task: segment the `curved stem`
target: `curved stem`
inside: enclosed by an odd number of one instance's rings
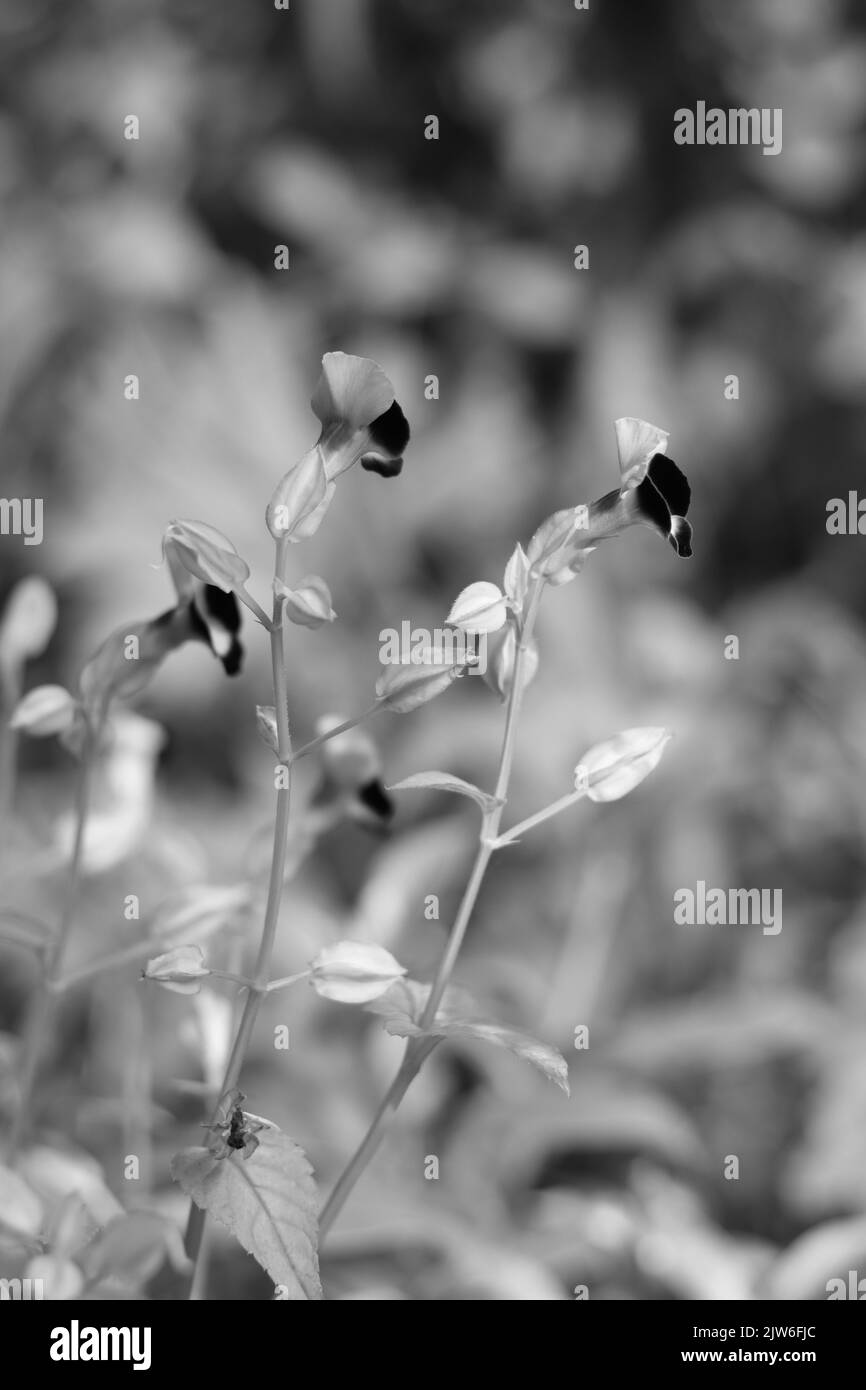
[[[291,744],[288,714],[286,669],[281,601],[275,594],[273,624],[270,631],[272,671],[278,740],[279,770],[283,775],[277,789],[273,844],[267,901],[261,939],[253,975],[254,988],[249,989],[231,1050],[212,1122],[216,1119],[222,1097],[237,1087],[262,1000],[267,990],[269,969],[278,925],[284,882],[291,797]],[[202,1256],[205,1213],[191,1202],[186,1237],[186,1249],[194,1268],[190,1297],[198,1297],[205,1276],[199,1266]],[[287,555],[285,539],[276,542],[275,577],[283,581]]]
[[[497,803],[483,818],[474,862],[433,984],[426,1003],[420,1026],[429,1030],[452,975],[494,849],[502,815],[505,809],[515,749],[516,733],[522,698],[522,671],[544,587],[543,580],[538,580],[530,591],[517,647],[494,796]],[[384,1138],[405,1094],[424,1062],[439,1040],[434,1036],[409,1041],[399,1070],[361,1143],[324,1204],[319,1219],[320,1237],[325,1235]]]

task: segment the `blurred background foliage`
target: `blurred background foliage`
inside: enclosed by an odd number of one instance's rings
[[[45,498],[45,541],[38,551],[9,536],[0,547],[3,592],[27,572],[47,576],[60,597],[59,628],[30,678],[70,684],[108,629],[171,605],[159,538],[171,517],[201,518],[232,537],[266,600],[271,549],[262,514],[274,483],[317,436],[308,403],[323,350],[372,355],[390,374],[414,433],[399,483],[352,470],[320,534],[292,559],[327,578],[340,621],[320,633],[293,628],[290,694],[296,738],[307,739],[320,713],[352,714],[370,701],[382,627],[437,626],[466,582],[498,578],[511,550],[551,509],[593,499],[617,484],[612,419],[640,415],[671,430],[670,452],[692,481],[695,558],[683,565],[646,530],[597,551],[577,583],[549,594],[539,624],[543,665],[525,703],[511,814],[517,820],[568,789],[574,764],[593,741],[629,724],[668,724],[677,735],[657,773],[622,805],[578,808],[494,862],[458,974],[502,1016],[558,1044],[572,1063],[571,1101],[511,1057],[469,1046],[439,1048],[405,1103],[398,1126],[346,1209],[323,1266],[332,1298],[561,1299],[585,1283],[592,1298],[825,1297],[825,1279],[866,1267],[866,814],[866,552],[861,539],[826,534],[826,501],[857,487],[866,436],[865,38],[862,13],[833,0],[608,0],[577,13],[566,0],[293,0],[288,14],[264,3],[6,0],[0,20],[4,98],[0,116],[0,422],[5,495]],[[256,736],[254,706],[271,698],[265,635],[246,623],[247,668],[229,683],[203,646],[177,653],[136,706],[165,733],[140,745],[124,830],[93,861],[69,965],[135,938],[122,899],[136,892],[147,918],[171,892],[263,879],[273,760]],[[218,1073],[230,994],[181,998],[144,990],[131,969],[69,994],[40,1097],[42,1136],[68,1159],[92,1153],[120,1202],[183,1215],[166,1163],[204,1114],[195,1086]],[[387,840],[343,825],[301,866],[287,894],[275,972],[299,970],[321,945],[351,934],[382,942],[422,978],[434,967],[476,832],[471,809],[408,792]],[[300,990],[263,1011],[243,1082],[251,1104],[304,1145],[326,1189],[355,1145],[402,1051],[375,1021]],[[489,784],[502,714],[484,683],[468,680],[413,716],[376,718],[387,781],[433,766]],[[24,747],[13,852],[5,860],[3,902],[51,919],[63,890],[59,864],[73,765],[60,748]],[[783,149],[676,147],[672,112],[696,104],[784,108]],[[673,892],[702,878],[708,885],[783,889],[784,928],[673,926]],[[227,1297],[269,1296],[267,1280],[230,1240],[216,1239],[212,1291]],[[8,1063],[32,974],[26,957],[4,947],[2,999]],[[299,771],[298,817],[320,774],[308,762]],[[123,1182],[122,1157],[142,1154],[141,1182]],[[291,1051],[274,1051],[272,1027],[290,1023]],[[424,897],[441,896],[441,922],[424,920]],[[124,400],[123,378],[140,375],[141,400]],[[574,1051],[575,1025],[590,1025],[590,1050]],[[422,1178],[428,1153],[440,1156],[440,1181]],[[128,113],[139,116],[141,140],[122,138]],[[573,269],[574,245],[589,246],[589,270]],[[740,1157],[739,1181],[724,1180],[726,1155]],[[290,247],[290,270],[273,269],[279,243]],[[423,139],[428,114],[440,118],[439,141]],[[739,660],[724,660],[726,635],[739,637]],[[739,400],[724,398],[727,374],[739,376]]]

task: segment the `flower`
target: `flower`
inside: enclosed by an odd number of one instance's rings
[[[321,749],[323,780],[314,801],[315,807],[329,806],[369,829],[380,831],[386,829],[394,814],[393,802],[382,782],[381,758],[375,744],[366,731],[356,727],[325,741]],[[315,726],[317,738],[326,734],[344,722],[338,715],[325,715],[318,719]]]
[[[626,417],[615,422],[622,485],[589,505],[567,508],[550,516],[537,530],[526,552],[534,570],[555,585],[568,582],[582,567],[587,555],[602,541],[618,535],[628,526],[638,524],[650,526],[667,539],[680,557],[691,557],[691,524],[686,520],[691,492],[688,481],[675,462],[666,456],[668,433],[644,421]]]
[[[178,599],[177,607],[160,616],[153,623],[175,628],[176,646],[187,639],[204,641],[220,661],[228,675],[236,675],[241,668],[243,648],[238,637],[241,624],[240,608],[234,590],[223,587],[226,581],[213,570],[213,577],[220,579],[220,584],[212,583],[203,575],[212,574],[212,569],[205,570],[191,558],[192,551],[174,532],[185,523],[171,523],[164,540],[164,552]]]
[[[297,542],[316,533],[333,498],[337,478],[355,463],[384,477],[394,477],[402,471],[402,455],[409,438],[409,427],[388,377],[374,361],[337,352],[324,354],[321,374],[310,403],[322,426],[319,439],[312,449],[280,480],[267,509],[267,524],[274,538]]]
[[[141,978],[155,981],[170,991],[185,994],[197,994],[201,988],[200,980],[211,973],[205,963],[204,953],[198,945],[182,945],[156,956],[148,961]]]
[[[322,431],[317,446],[322,453],[329,483],[358,461],[364,469],[388,477],[397,476],[402,468],[402,455],[409,438],[409,426],[395,398],[394,389],[382,369],[373,361],[339,352],[325,354],[322,360],[322,373],[311,399],[312,409],[322,423]]]

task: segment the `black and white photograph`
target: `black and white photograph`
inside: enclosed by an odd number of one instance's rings
[[[828,0],[3,0],[0,30],[0,1302],[34,1321],[32,1367],[61,1378],[104,1360],[153,1373],[221,1362],[240,1377],[256,1339],[200,1321],[188,1303],[562,1301],[570,1339],[605,1325],[644,1371],[704,1362],[824,1363],[851,1316],[822,1305],[866,1298],[866,9]],[[168,1328],[195,1328],[195,1344],[171,1361]],[[246,1310],[272,1337],[305,1325]]]

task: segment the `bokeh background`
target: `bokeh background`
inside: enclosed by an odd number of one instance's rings
[[[1,590],[36,572],[55,586],[60,621],[26,681],[73,684],[108,630],[171,606],[159,539],[172,517],[200,518],[228,534],[253,568],[252,590],[266,603],[272,550],[263,511],[276,481],[318,434],[308,403],[324,350],[372,355],[389,373],[414,432],[400,481],[347,473],[326,524],[292,561],[327,578],[340,620],[319,633],[293,628],[290,691],[295,738],[308,739],[319,714],[352,714],[370,702],[382,627],[440,626],[457,591],[476,578],[497,581],[510,552],[553,509],[597,498],[618,482],[612,420],[636,414],[671,430],[670,451],[693,483],[694,558],[683,563],[649,531],[633,531],[595,553],[579,581],[547,595],[540,622],[541,669],[526,698],[510,810],[517,820],[566,791],[582,751],[623,726],[666,724],[677,733],[659,770],[623,803],[576,808],[494,861],[457,973],[499,1016],[559,1045],[571,1064],[571,1100],[509,1055],[473,1045],[439,1047],[402,1108],[399,1123],[337,1225],[323,1267],[327,1296],[340,1299],[558,1299],[586,1284],[593,1299],[826,1298],[826,1279],[866,1269],[866,643],[866,553],[862,537],[827,535],[826,502],[858,487],[866,438],[866,37],[858,8],[827,0],[608,0],[581,13],[564,0],[293,0],[288,13],[260,3],[7,0],[0,18],[0,421],[4,496],[45,498],[43,546],[1,539]],[[229,682],[203,646],[179,651],[134,706],[146,719],[104,798],[69,968],[134,941],[166,898],[249,883],[257,908],[272,801],[272,757],[256,736],[255,705],[271,699],[266,638],[248,622],[245,672]],[[167,1177],[169,1155],[197,1137],[230,1022],[231,991],[181,998],[143,987],[130,967],[69,992],[38,1097],[45,1200],[75,1185],[183,1221],[185,1202]],[[382,942],[423,979],[433,971],[473,851],[474,808],[422,793],[403,793],[390,837],[342,824],[300,865],[286,895],[276,973],[300,970],[320,946],[349,935]],[[402,1053],[375,1020],[300,989],[263,1010],[243,1081],[249,1104],[303,1144],[326,1191],[359,1139]],[[53,741],[21,746],[20,778],[3,867],[2,906],[52,920],[60,905],[74,763]],[[377,716],[386,780],[434,767],[490,784],[503,711],[483,682],[468,680],[411,716]],[[696,104],[784,108],[783,151],[675,146],[672,113]],[[696,884],[783,890],[783,928],[674,926],[673,893]],[[34,968],[27,954],[3,944],[4,1097]],[[213,1241],[211,1293],[228,1299],[269,1297],[268,1280],[231,1240]],[[257,912],[234,917],[215,948],[228,963],[253,948]],[[298,818],[321,776],[310,759],[299,773]],[[141,1155],[141,1180],[124,1182],[123,1157]],[[124,920],[126,895],[140,896],[142,922]],[[291,1026],[290,1051],[273,1049],[276,1024]],[[440,895],[441,921],[424,920],[426,895]],[[124,399],[126,374],[140,376],[140,400]],[[576,1025],[590,1026],[589,1050],[573,1049]],[[574,245],[589,246],[589,269],[574,269]],[[127,114],[140,118],[140,140],[123,138]],[[273,268],[278,244],[290,247],[290,269]],[[429,1154],[440,1158],[440,1180],[423,1179]]]

